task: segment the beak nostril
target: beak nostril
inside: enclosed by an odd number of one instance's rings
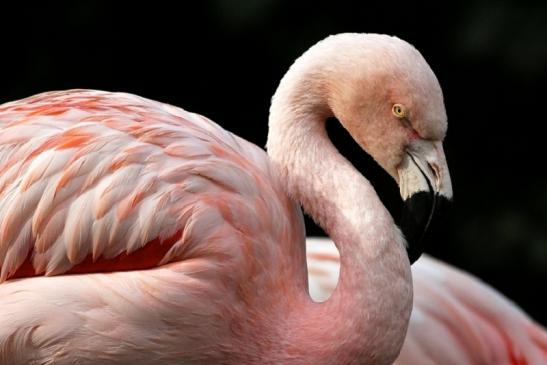
[[[438,166],[434,163],[427,162],[428,167],[435,177],[435,183],[438,190],[440,187],[441,180],[440,177],[440,170]]]
[[[436,167],[433,163],[427,162],[427,165],[430,170],[430,172],[432,172],[435,176],[437,171],[436,168]]]

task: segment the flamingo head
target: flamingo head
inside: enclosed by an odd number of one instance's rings
[[[436,76],[420,53],[410,44],[395,37],[371,34],[343,34],[327,38],[320,47],[331,47],[331,56],[337,59],[331,62],[337,67],[327,70],[335,75],[328,78],[329,85],[325,89],[330,91],[327,97],[330,109],[359,145],[373,157],[399,184],[400,192],[405,204],[401,226],[407,240],[410,261],[414,262],[422,253],[423,237],[433,217],[443,200],[452,200],[452,186],[442,144],[447,128],[447,120],[442,91]]]

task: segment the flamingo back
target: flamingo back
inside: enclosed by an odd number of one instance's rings
[[[244,250],[258,250],[257,257],[275,257],[279,245],[301,239],[303,233],[298,209],[284,194],[270,168],[267,156],[263,150],[226,131],[205,117],[171,106],[129,94],[86,90],[71,90],[45,93],[0,106],[0,280],[38,275],[143,269],[195,257],[213,257],[227,259],[245,256]],[[280,217],[274,225],[267,217]]]

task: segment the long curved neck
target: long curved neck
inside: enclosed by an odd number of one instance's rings
[[[299,306],[295,306],[288,334],[288,342],[294,346],[294,350],[315,364],[334,364],[388,363],[396,357],[403,342],[411,309],[412,295],[410,269],[404,248],[402,236],[371,185],[335,148],[326,134],[325,120],[329,115],[329,109],[320,94],[321,88],[309,79],[294,77],[294,70],[284,78],[272,101],[267,149],[274,165],[284,182],[289,195],[300,202],[304,208],[324,229],[334,241],[340,251],[341,261],[341,271],[338,287],[326,303],[313,303],[306,295]]]

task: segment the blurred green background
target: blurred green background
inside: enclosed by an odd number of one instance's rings
[[[503,1],[471,1],[448,4],[347,1],[216,0],[196,2],[150,2],[145,5],[101,0],[12,5],[4,4],[0,31],[2,35],[0,103],[48,90],[72,88],[92,88],[130,92],[176,105],[206,115],[237,134],[261,146],[265,145],[269,101],[280,79],[294,59],[314,43],[330,34],[342,32],[372,32],[396,35],[416,45],[438,76],[444,91],[449,121],[449,131],[445,148],[454,186],[455,200],[451,211],[427,251],[484,279],[516,302],[543,324],[547,324],[545,285],[547,281],[547,142],[544,125],[547,121],[546,71],[547,57],[547,2]],[[396,216],[401,206],[396,186],[376,165],[352,144],[343,142],[344,154],[373,181],[383,199]],[[347,136],[335,126],[331,128],[332,137],[346,141]],[[310,226],[310,233],[319,234],[319,229]]]

